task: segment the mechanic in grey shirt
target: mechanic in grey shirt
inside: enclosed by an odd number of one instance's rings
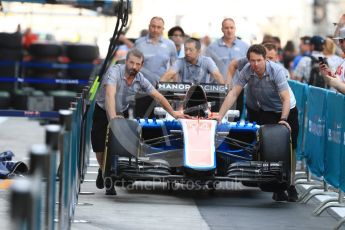
[[[201,49],[201,45],[199,40],[194,38],[190,38],[186,40],[184,45],[185,51],[185,57],[177,60],[171,68],[161,77],[160,81],[163,82],[169,81],[180,82],[186,82],[195,84],[206,83],[211,83],[213,79],[220,84],[224,84],[224,80],[222,76],[217,67],[211,58],[200,55]]]
[[[140,91],[144,91],[156,100],[171,115],[175,118],[184,118],[185,116],[180,112],[175,112],[164,96],[160,94],[140,72],[144,59],[143,55],[140,51],[133,49],[128,52],[125,64],[120,64],[111,66],[103,77],[102,83],[97,95],[95,108],[93,116],[93,123],[91,133],[91,138],[93,151],[96,153],[96,157],[100,167],[98,173],[96,184],[97,188],[101,189],[104,188],[104,182],[102,176],[102,168],[108,122],[112,119],[117,118],[122,118],[128,116],[129,99]],[[116,193],[113,187],[109,190],[107,189],[106,193],[110,195]]]
[[[247,99],[248,117],[251,122],[256,121],[259,125],[270,124],[274,124],[278,123],[287,126],[291,133],[293,149],[296,148],[298,132],[298,111],[295,103],[290,103],[290,98],[289,87],[284,69],[283,67],[273,62],[266,60],[266,50],[264,46],[260,45],[253,45],[248,49],[247,56],[249,62],[242,70],[237,78],[236,76],[233,81],[234,85],[224,101],[218,115],[214,117],[220,122],[229,108],[231,107],[246,84],[248,88]],[[272,198],[277,201],[282,201],[287,200],[292,202],[296,202],[298,198],[298,194],[293,184],[287,189],[288,195],[286,195],[285,191],[278,191],[274,193]],[[295,165],[295,161],[290,164]]]
[[[148,35],[137,39],[134,46],[143,53],[145,58],[143,67],[141,71],[147,80],[148,79],[154,87],[161,77],[171,65],[175,62],[177,55],[176,47],[172,41],[168,39],[163,38],[162,35],[164,28],[164,20],[160,17],[153,17],[150,22],[148,31],[149,31]]]
[[[142,73],[138,72],[135,77],[131,85],[128,85],[125,76],[126,66],[123,64],[117,64],[119,65],[114,65],[109,68],[107,72],[104,76],[101,85],[101,89],[104,89],[106,85],[112,85],[116,86],[115,104],[116,106],[115,110],[117,115],[122,116],[127,110],[131,101],[137,92],[144,92],[150,94],[153,92],[154,88],[150,82],[144,77]],[[105,105],[106,97],[106,90],[100,90],[96,98],[96,102],[98,106],[104,110],[106,110],[106,103]]]
[[[222,74],[225,81],[227,76],[228,66],[233,59],[237,59],[241,57],[245,56],[248,49],[249,45],[236,37],[236,28],[235,21],[231,18],[227,18],[222,21],[222,27],[221,29],[223,33],[223,37],[218,39],[209,45],[205,52],[205,56],[211,57],[214,61]],[[225,82],[228,84],[231,82]]]
[[[276,46],[272,43],[266,43],[262,45],[265,47],[266,51],[266,59],[276,63],[281,66],[282,66],[285,72],[286,78],[288,79],[290,78],[289,73],[289,71],[279,62],[278,51]],[[232,77],[235,72],[235,70],[241,71],[249,61],[248,61],[247,57],[241,57],[243,58],[233,60],[229,66],[228,74],[228,78],[232,78]],[[293,108],[296,104],[296,100],[294,95],[291,89],[291,87],[289,87],[290,101],[290,107]]]

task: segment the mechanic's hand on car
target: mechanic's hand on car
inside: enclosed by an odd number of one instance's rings
[[[278,124],[285,125],[289,130],[291,133],[291,128],[287,121],[281,120],[278,122]]]
[[[118,118],[124,119],[124,116],[120,115],[116,115],[112,118],[115,119],[120,119]]]
[[[191,118],[190,116],[183,113],[183,111],[173,111],[175,112],[171,115],[176,119],[186,119]]]
[[[222,120],[222,119],[221,115],[220,117],[218,113],[210,113],[210,116],[209,114],[208,119],[212,120],[216,120],[218,124],[220,124]]]

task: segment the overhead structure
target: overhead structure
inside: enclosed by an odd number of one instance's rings
[[[28,3],[49,4],[71,5],[72,6],[78,8],[83,8],[96,11],[99,13],[109,16],[116,16],[118,11],[119,4],[120,0],[0,0],[0,4],[1,6],[1,2],[15,2]],[[123,6],[127,8],[129,13],[131,13],[131,1],[128,1],[128,5]]]

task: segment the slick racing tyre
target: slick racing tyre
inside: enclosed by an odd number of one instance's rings
[[[273,192],[284,190],[290,185],[291,181],[291,172],[292,174],[291,165],[291,155],[292,153],[291,148],[291,144],[290,131],[283,125],[276,124],[272,125],[264,125],[260,127],[259,132],[259,142],[260,146],[259,153],[259,160],[265,162],[283,162],[282,174],[277,176],[276,180],[259,184],[259,186],[262,191]]]

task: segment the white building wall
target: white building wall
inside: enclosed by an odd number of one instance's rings
[[[137,38],[141,30],[148,28],[149,20],[154,16],[162,16],[165,21],[165,33],[172,27],[176,25],[182,26],[187,34],[199,37],[207,35],[214,39],[222,36],[221,27],[221,21],[227,17],[232,17],[237,23],[237,34],[249,43],[261,42],[264,34],[269,34],[280,37],[283,46],[287,40],[293,40],[297,43],[300,36],[311,35],[323,30],[322,36],[332,34],[334,29],[332,22],[337,22],[341,14],[345,13],[345,0],[328,0],[327,15],[327,21],[324,28],[316,28],[312,23],[312,6],[313,0],[208,0],[132,0],[133,12],[130,18],[130,28],[126,37]],[[30,26],[34,32],[54,34],[55,38],[60,41],[79,41],[88,43],[99,44],[101,51],[101,55],[105,56],[108,48],[109,40],[113,33],[117,17],[109,17],[99,16],[96,12],[76,9],[68,6],[11,3],[3,2],[4,9],[0,14],[0,32],[14,32],[19,23],[23,30]]]
[[[171,1],[163,0],[133,0],[133,10],[131,27],[128,33],[128,37],[137,37],[141,29],[147,29],[149,21],[153,16],[160,16],[164,18],[166,31],[174,25],[179,25],[183,27],[186,33],[190,35],[197,35],[201,36],[208,35],[214,38],[221,36],[221,21],[226,17],[232,17],[236,22],[238,35],[248,41],[261,41],[263,34],[267,33],[280,36],[283,41],[289,39],[312,33],[312,21],[311,0],[291,0],[287,1],[269,0],[243,0],[239,1],[231,0],[214,0],[210,1],[190,0],[175,0]]]

